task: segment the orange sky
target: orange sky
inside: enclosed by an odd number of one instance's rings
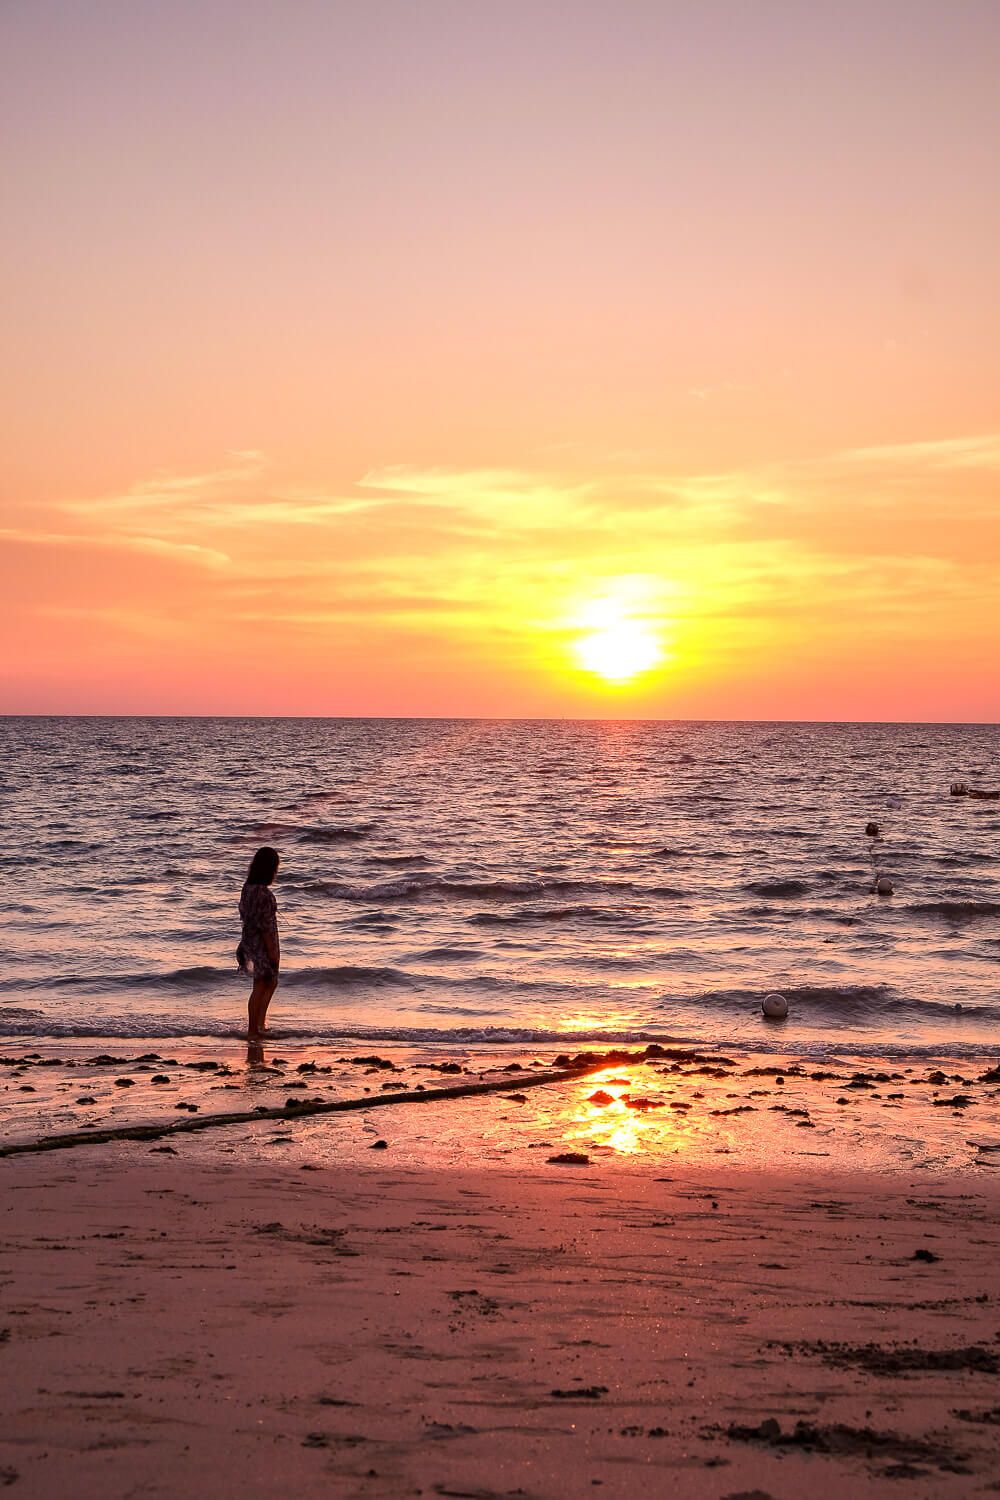
[[[997,719],[1000,555],[1000,320],[997,291],[1000,12],[991,0],[876,0],[825,7],[795,0],[576,0],[265,3],[255,0],[149,5],[12,0],[0,10],[3,288],[6,295],[0,555],[6,609],[0,711]],[[634,679],[611,683],[581,664],[580,635],[607,610],[656,642],[658,660]]]

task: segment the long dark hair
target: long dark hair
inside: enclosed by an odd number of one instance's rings
[[[250,863],[247,874],[246,883],[270,886],[277,872],[280,860],[278,852],[270,846],[265,846],[258,849]]]

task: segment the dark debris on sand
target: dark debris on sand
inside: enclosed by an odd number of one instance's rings
[[[1000,1425],[1000,1406],[976,1411],[965,1409],[955,1409],[952,1414],[958,1419],[964,1422],[981,1425]]]
[[[915,1465],[928,1464],[944,1472],[963,1473],[971,1472],[962,1461],[965,1455],[928,1440],[875,1431],[870,1428],[855,1428],[845,1424],[820,1425],[801,1420],[789,1431],[783,1431],[779,1422],[772,1416],[753,1426],[734,1423],[725,1428],[707,1428],[704,1435],[712,1437],[721,1435],[734,1442],[751,1443],[774,1448],[793,1448],[835,1456],[890,1460],[896,1461],[891,1467],[880,1471],[888,1477],[915,1477],[928,1471],[918,1469]]]
[[[966,1372],[995,1375],[1000,1374],[1000,1344],[994,1350],[981,1345],[970,1345],[953,1349],[928,1349],[913,1345],[882,1346],[872,1343],[860,1345],[822,1341],[786,1343],[779,1346],[790,1352],[798,1351],[817,1356],[828,1365],[841,1368],[855,1367],[873,1375],[894,1376],[925,1372]]]

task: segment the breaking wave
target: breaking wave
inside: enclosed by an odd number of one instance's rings
[[[737,1031],[709,1039],[695,1029],[652,1027],[626,1027],[557,1029],[539,1026],[491,1025],[423,1026],[419,1025],[367,1026],[343,1021],[304,1026],[293,1021],[270,1027],[272,1045],[319,1045],[358,1042],[449,1048],[467,1046],[498,1049],[523,1046],[568,1048],[657,1043],[669,1045],[695,1045],[702,1050],[735,1050],[738,1054],[788,1052],[791,1038],[770,1028],[754,1036]],[[239,1024],[194,1014],[164,1017],[133,1012],[126,1015],[111,1015],[85,1022],[65,1017],[0,1016],[0,1039],[71,1040],[197,1041],[245,1044],[245,1032]],[[794,1056],[829,1060],[835,1057],[874,1056],[912,1058],[940,1056],[940,1043],[898,1043],[841,1034],[834,1038],[794,1040]],[[982,1044],[957,1038],[948,1040],[947,1055],[975,1058],[986,1056]],[[469,1007],[457,1014],[477,1014]]]

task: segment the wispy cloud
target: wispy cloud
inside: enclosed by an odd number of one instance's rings
[[[873,464],[930,470],[960,470],[971,469],[1000,470],[1000,433],[987,433],[927,441],[918,441],[858,448],[845,450],[835,456],[845,463]]]
[[[138,481],[122,492],[63,501],[61,506],[68,511],[84,514],[113,516],[120,512],[132,514],[189,507],[225,494],[231,489],[244,487],[263,472],[263,458],[256,450],[230,454],[232,461],[209,471],[190,474],[160,474]]]
[[[32,546],[53,547],[88,550],[130,550],[215,569],[228,566],[232,560],[227,553],[195,543],[170,541],[156,536],[109,533],[69,533],[21,528],[0,528],[0,536],[10,541]]]
[[[264,456],[255,450],[231,454],[232,462],[198,473],[157,475],[110,494],[68,498],[56,503],[55,510],[126,532],[137,527],[174,535],[191,527],[216,529],[310,525],[375,507],[377,500],[355,494],[331,494],[327,489],[280,483],[268,471]]]
[[[462,511],[486,514],[498,523],[544,529],[559,525],[576,512],[595,491],[594,481],[561,475],[501,468],[459,469],[397,465],[368,471],[358,482],[358,488],[390,497],[405,496],[418,503],[433,503]]]

